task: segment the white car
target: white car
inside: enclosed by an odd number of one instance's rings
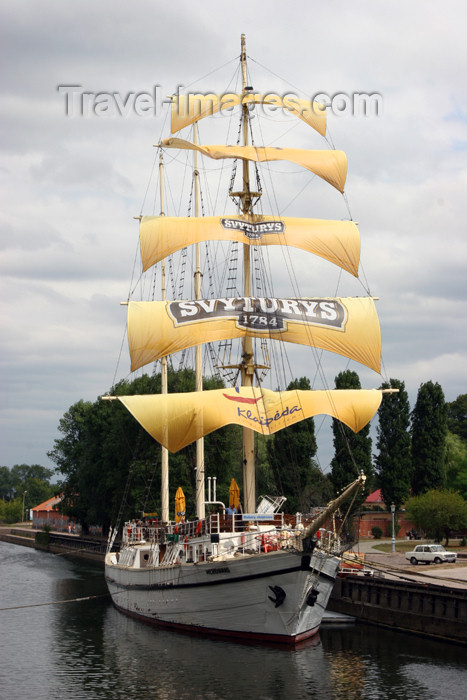
[[[405,556],[410,562],[410,563],[415,565],[422,562],[439,564],[445,562],[455,563],[457,559],[457,553],[446,551],[443,545],[435,544],[417,545],[414,550],[405,554]]]

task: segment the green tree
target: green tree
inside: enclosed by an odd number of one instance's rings
[[[0,520],[8,524],[16,523],[20,522],[22,513],[22,498],[18,497],[7,501],[0,500]]]
[[[36,479],[48,483],[53,475],[53,470],[41,466],[36,464],[30,465],[23,464],[19,465],[14,465],[11,470],[12,479],[14,484],[21,490],[29,479]]]
[[[268,456],[279,493],[287,498],[287,508],[288,512],[306,511],[312,506],[318,504],[326,491],[327,480],[321,472],[314,459],[317,450],[317,446],[314,429],[314,420],[311,418],[291,425],[275,434],[267,442]],[[290,383],[286,390],[310,390],[310,382],[305,376]]]
[[[48,453],[49,458],[54,461],[63,479],[59,484],[63,498],[60,508],[64,513],[79,521],[85,529],[88,524],[100,524],[101,520],[97,512],[99,503],[108,506],[108,492],[103,482],[104,478],[110,483],[111,478],[104,466],[106,462],[106,432],[103,426],[108,423],[107,435],[113,435],[110,424],[110,416],[112,409],[107,402],[98,402],[94,404],[80,400],[71,407],[60,420],[58,428],[63,437],[54,441],[54,449]],[[121,493],[117,476],[118,462],[114,467],[115,480],[113,484],[116,491]],[[114,412],[114,419],[119,420],[122,407],[117,406]],[[118,447],[122,447],[119,440]]]
[[[54,442],[54,449],[48,454],[63,477],[60,486],[64,495],[61,510],[81,522],[85,530],[88,525],[102,525],[105,531],[116,519],[126,492],[123,517],[128,518],[145,512],[160,512],[161,464],[161,446],[148,435],[120,402],[99,400],[94,403],[80,401],[71,406],[60,421],[59,427],[62,437]],[[227,488],[233,475],[238,481],[243,467],[239,458],[240,450],[236,450],[241,433],[233,426],[228,426],[205,437],[205,474],[218,477],[218,494]],[[195,503],[195,444],[169,457],[170,487],[169,503],[172,510],[176,489],[181,485],[187,498],[187,515],[194,515]],[[130,382],[125,380],[112,389],[113,395],[160,393],[160,375],[144,375]],[[193,391],[195,384],[194,373],[190,370],[177,371],[169,370],[169,391]],[[223,384],[213,377],[204,381],[205,388],[217,388]]]
[[[447,424],[450,431],[460,437],[467,443],[467,394],[462,394],[457,397],[455,401],[447,404]]]
[[[467,527],[467,504],[459,493],[448,490],[432,489],[409,500],[406,507],[408,516],[415,524],[437,540],[441,541],[443,534],[448,545],[451,530],[457,530]]]
[[[282,495],[282,490],[278,484],[274,471],[273,465],[269,457],[270,451],[273,447],[268,444],[273,441],[273,436],[269,436],[255,433],[255,462],[257,481],[257,491],[258,495]]]
[[[11,470],[6,466],[2,466],[0,469],[0,497],[3,501],[7,501],[11,500],[14,496],[15,491],[13,483],[13,479],[11,474]]]
[[[448,430],[446,438],[445,464],[446,478],[446,484],[447,488],[460,492],[463,498],[467,501],[467,443],[456,434],[452,433]]]
[[[375,469],[381,489],[383,499],[388,509],[393,502],[396,506],[397,511],[410,495],[410,490],[412,475],[411,444],[409,429],[410,421],[410,406],[404,382],[396,379],[390,379],[389,383],[383,383],[382,388],[386,389],[391,388],[398,389],[397,393],[384,394],[379,411],[379,423],[377,427],[377,445],[378,453],[375,459]]]
[[[447,426],[447,410],[442,389],[439,384],[430,381],[421,385],[419,389],[415,406],[411,416],[412,456],[413,469],[412,488],[413,495],[419,495],[431,489],[441,488],[445,483],[444,461]]]
[[[63,512],[81,523],[85,531],[89,525],[102,525],[105,531],[115,521],[126,491],[124,517],[129,518],[140,514],[143,509],[158,511],[158,502],[145,497],[150,481],[160,492],[160,451],[156,442],[144,431],[120,402],[98,400],[94,403],[81,401],[71,406],[60,421],[59,430],[63,437],[55,441],[54,448],[49,454],[63,478],[60,484],[63,498],[60,508]],[[111,392],[115,395],[154,393],[158,383],[144,375],[131,382],[123,380]],[[174,460],[174,467],[180,469],[179,457]],[[131,479],[127,492],[126,486],[130,475]]]
[[[331,462],[331,481],[336,495],[357,477],[361,470],[367,475],[367,480],[363,494],[355,502],[355,506],[360,505],[370,492],[374,481],[374,476],[371,455],[372,442],[369,433],[369,424],[356,434],[338,420],[333,419],[332,426],[334,438],[333,439],[335,454]],[[357,373],[349,369],[340,373],[335,379],[336,389],[361,389],[360,380]]]
[[[36,464],[32,465],[20,464],[22,465],[14,465],[11,470],[7,467],[0,467],[0,497],[7,501],[13,500],[18,498],[23,506],[23,495],[24,497],[24,508],[26,512],[31,508],[38,505],[54,495],[57,488],[49,483],[54,471]]]

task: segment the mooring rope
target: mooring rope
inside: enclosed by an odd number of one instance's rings
[[[77,598],[64,600],[52,601],[40,603],[21,605],[0,608],[0,611],[14,610],[28,608],[45,606],[67,604],[67,603],[80,602],[106,597],[110,596],[109,592],[104,594],[96,595]]]

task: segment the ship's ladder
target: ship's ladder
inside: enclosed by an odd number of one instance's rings
[[[161,566],[169,566],[174,565],[177,561],[180,552],[180,548],[178,543],[173,543],[170,545],[168,545],[161,563]]]

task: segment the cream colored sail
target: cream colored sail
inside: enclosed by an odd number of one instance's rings
[[[228,424],[235,424],[252,429],[264,435],[270,435],[303,419],[322,414],[329,415],[341,421],[357,433],[373,418],[379,407],[382,395],[381,390],[351,390],[307,391],[298,390],[279,392],[254,387],[242,387],[181,394],[118,396],[120,400],[149,434],[173,453],[202,437]]]
[[[347,169],[347,157],[343,151],[333,150],[312,150],[292,148],[253,146],[197,145],[185,140],[177,138],[170,138],[162,141],[161,145],[166,148],[174,148],[188,150],[195,150],[203,155],[217,160],[221,159],[236,158],[258,162],[286,160],[306,168],[330,184],[341,192],[344,191]]]
[[[379,372],[381,344],[379,323],[373,299],[369,297],[345,298],[318,298],[286,299],[241,297],[233,298],[163,302],[130,302],[128,306],[128,334],[132,371],[162,357],[202,343],[245,337],[263,337],[312,346],[337,353],[361,363]]]
[[[231,109],[239,105],[251,104],[284,109],[297,116],[318,132],[324,136],[326,131],[326,109],[322,104],[308,100],[300,99],[290,95],[281,96],[274,94],[263,95],[256,93],[247,93],[242,95],[234,93],[227,93],[221,95],[211,94],[203,95],[199,94],[177,95],[172,96],[171,119],[171,133],[175,133],[183,128],[196,122],[201,119],[226,109]]]
[[[360,237],[358,228],[353,221],[342,221],[294,218],[277,218],[270,216],[258,216],[190,217],[142,217],[140,225],[140,240],[143,271],[180,249],[193,243],[214,240],[228,240],[255,246],[274,245],[283,245],[295,247],[321,257],[339,266],[357,277],[360,252]]]

